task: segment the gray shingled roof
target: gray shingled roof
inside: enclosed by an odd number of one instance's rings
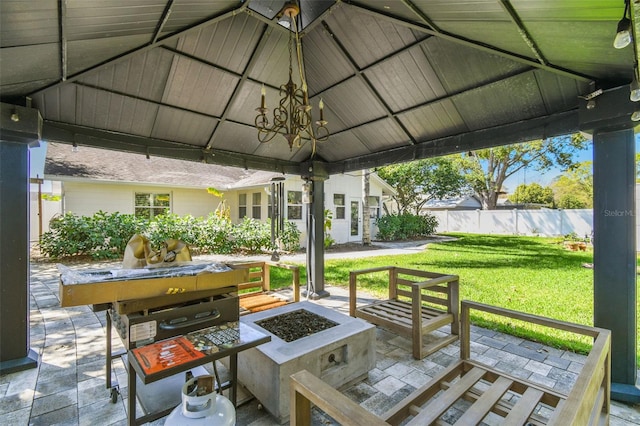
[[[86,147],[81,147],[75,153],[69,145],[48,142],[44,173],[46,180],[76,180],[158,184],[182,187],[214,187],[222,190],[234,187],[242,187],[266,184],[276,173],[245,170],[241,168],[199,163],[151,156],[148,159],[143,155]]]

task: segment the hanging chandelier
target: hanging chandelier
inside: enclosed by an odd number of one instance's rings
[[[302,146],[303,141],[310,141],[312,148],[312,156],[316,153],[316,143],[328,140],[329,134],[324,117],[324,105],[321,98],[319,102],[319,120],[315,121],[314,128],[311,113],[312,108],[309,103],[308,90],[304,71],[301,44],[297,27],[296,18],[300,10],[296,3],[286,3],[279,16],[290,18],[290,27],[288,44],[289,56],[289,79],[287,83],[280,86],[280,96],[279,105],[273,109],[271,120],[266,114],[270,111],[266,106],[266,91],[263,83],[261,93],[261,102],[260,107],[255,109],[258,113],[255,119],[255,125],[258,131],[258,139],[260,143],[270,142],[278,134],[284,135],[292,151],[294,146],[298,148]],[[301,87],[299,87],[293,82],[294,50],[297,63]]]

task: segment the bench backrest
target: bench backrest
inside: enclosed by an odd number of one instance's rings
[[[294,301],[298,303],[299,299],[300,273],[298,266],[276,262],[266,261],[259,261],[255,262],[245,262],[232,264],[232,268],[244,268],[248,269],[248,281],[238,284],[238,291],[242,293],[251,292],[265,292],[271,290],[270,285],[270,268],[274,267],[277,268],[289,270],[292,272],[292,287],[294,291]]]

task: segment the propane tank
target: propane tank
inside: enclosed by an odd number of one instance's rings
[[[205,375],[192,378],[185,383],[182,388],[182,404],[177,406],[169,415],[166,419],[164,425],[169,426],[196,425],[235,426],[236,422],[236,416],[235,409],[231,401],[222,395],[216,393],[211,384],[214,377]],[[205,386],[201,385],[204,383],[208,384]]]

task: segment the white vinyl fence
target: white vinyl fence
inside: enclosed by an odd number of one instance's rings
[[[592,209],[580,209],[558,210],[547,209],[533,210],[475,210],[459,211],[455,210],[429,211],[436,216],[439,222],[436,232],[453,232],[522,235],[561,236],[574,232],[580,237],[591,236],[593,228],[593,214]],[[636,221],[636,250],[640,252],[640,220],[636,219],[640,216],[640,184],[636,184],[636,209],[635,213]]]
[[[559,236],[569,234],[573,232],[580,237],[590,237],[593,229],[593,214],[591,209],[552,210],[553,209],[525,210],[512,209],[514,210],[476,210],[458,211],[454,210],[434,211],[429,212],[438,218],[439,224],[436,232],[453,232],[522,235]]]

